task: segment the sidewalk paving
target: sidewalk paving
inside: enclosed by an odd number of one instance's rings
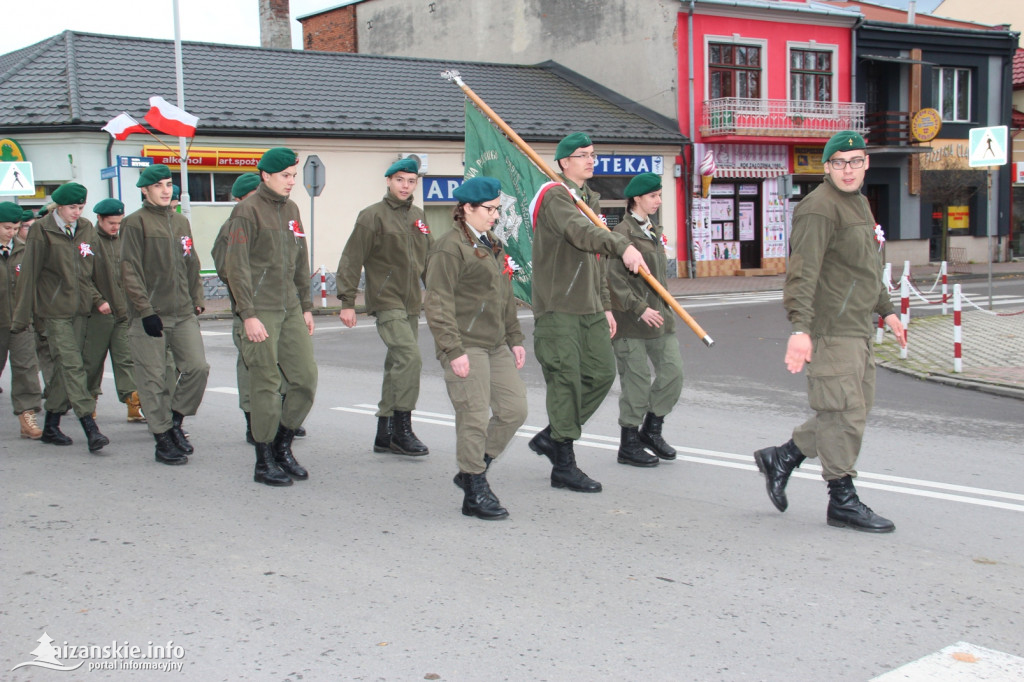
[[[880,366],[929,381],[978,390],[1024,400],[1024,314],[1009,317],[1006,313],[1020,312],[1016,309],[998,315],[965,307],[962,316],[962,373],[953,373],[953,315],[911,318],[908,334],[908,357],[900,360],[898,346],[889,332],[876,348],[876,358]],[[670,279],[666,288],[675,297],[782,290],[786,275],[748,277],[736,276]],[[938,264],[912,267],[911,278],[922,291],[930,289],[939,271]],[[1024,278],[1024,261],[993,263],[993,279]],[[975,264],[967,267],[972,272],[949,274],[950,292],[952,283],[987,279],[988,264]],[[206,319],[224,319],[230,317],[228,298],[207,299],[207,309],[202,317]],[[314,300],[314,315],[337,315],[337,299],[329,294],[327,308],[321,308],[319,299]],[[893,263],[893,283],[898,282],[902,272],[902,264]],[[938,287],[929,297],[937,298]],[[361,294],[356,305],[361,306]]]

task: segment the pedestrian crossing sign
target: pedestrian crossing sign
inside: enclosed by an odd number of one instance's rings
[[[969,167],[997,166],[1005,165],[1008,161],[1007,146],[1008,130],[1006,126],[973,128],[969,130]]]
[[[0,196],[14,196],[35,195],[35,187],[31,162],[0,162]]]

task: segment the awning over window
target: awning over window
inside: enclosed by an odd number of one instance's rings
[[[862,61],[873,61],[917,65],[934,65],[934,63],[926,61],[913,59],[908,57],[879,55],[865,55],[863,54],[858,57]]]

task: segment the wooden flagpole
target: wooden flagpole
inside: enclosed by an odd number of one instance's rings
[[[561,178],[546,164],[540,156],[473,91],[462,81],[458,71],[448,70],[440,75],[450,82],[455,82],[470,100],[545,174],[555,182],[562,182]],[[709,348],[715,342],[696,321],[674,298],[656,278],[647,271],[641,269],[638,273],[647,283],[672,309]],[[573,197],[577,206],[596,226],[608,230],[607,226],[581,198]]]

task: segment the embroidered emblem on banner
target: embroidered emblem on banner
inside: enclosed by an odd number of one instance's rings
[[[875,238],[879,245],[879,251],[881,251],[885,241],[884,230],[880,224],[876,224],[874,228]]]
[[[181,242],[183,250],[183,256],[187,257],[191,255],[193,245],[193,241],[191,237],[187,236],[181,236]]]
[[[90,255],[94,255],[94,254],[89,243],[84,243],[79,244],[80,254],[83,258]]]
[[[296,238],[303,238],[306,236],[302,230],[301,225],[296,220],[291,220],[288,224],[289,230],[293,233]]]
[[[414,224],[417,229],[422,233],[426,235],[430,235],[430,229],[427,223],[422,220],[418,219]]]

